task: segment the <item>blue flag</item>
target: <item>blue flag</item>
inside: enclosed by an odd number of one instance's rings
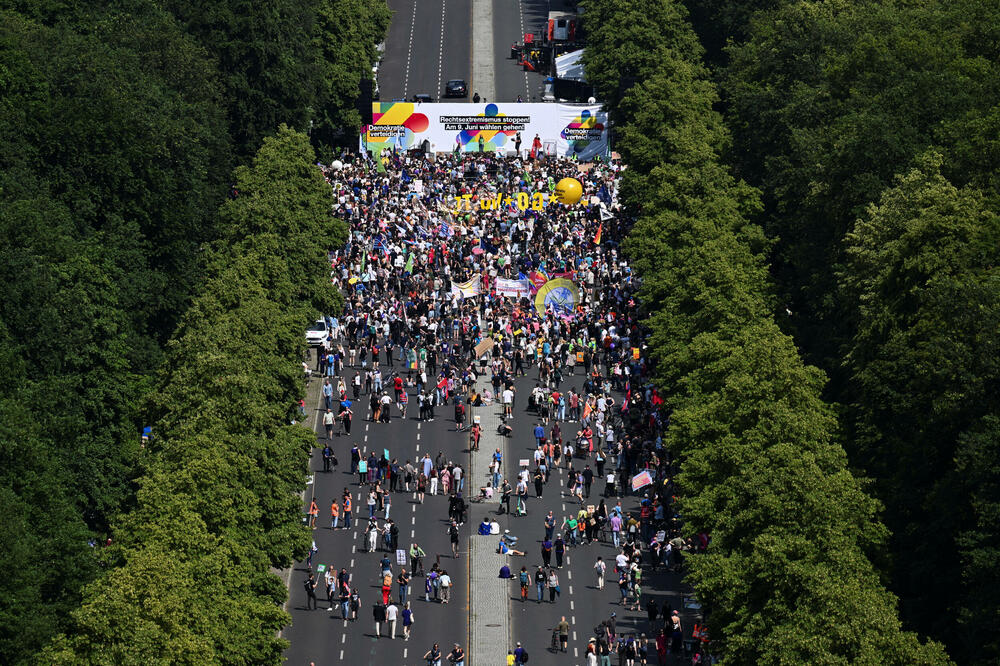
[[[602,184],[598,191],[597,196],[605,205],[611,205],[612,201],[612,198],[606,186]]]

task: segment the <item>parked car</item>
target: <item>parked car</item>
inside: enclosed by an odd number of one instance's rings
[[[422,103],[426,102],[429,103],[434,101],[434,98],[428,94],[415,94],[413,97],[413,103]]]
[[[466,97],[468,94],[466,80],[455,79],[453,80],[449,80],[446,84],[444,97]]]
[[[317,319],[313,324],[309,326],[306,332],[306,337],[307,343],[311,346],[320,346],[326,338],[329,333],[329,328],[325,319]]]

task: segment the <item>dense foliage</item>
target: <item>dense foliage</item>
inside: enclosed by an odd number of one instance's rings
[[[943,642],[960,663],[996,663],[1000,658],[1000,524],[996,514],[1000,469],[995,457],[1000,375],[995,360],[1000,300],[996,219],[1000,202],[1000,6],[978,0],[874,1],[686,0],[698,20],[701,39],[712,51],[734,145],[729,153],[740,176],[761,190],[764,210],[758,219],[773,242],[773,273],[781,310],[793,312],[780,321],[806,356],[830,375],[826,398],[841,404],[846,450],[858,473],[873,478],[872,492],[885,504],[884,519],[893,535],[881,560],[891,589],[899,595],[904,625]]]
[[[231,245],[245,238],[249,216],[235,208],[219,214],[236,164],[246,162],[282,121],[305,131],[314,120],[313,144],[325,152],[338,131],[352,133],[359,121],[354,106],[358,77],[367,75],[389,14],[380,0],[326,1],[249,15],[251,4],[213,5],[211,19],[180,3],[119,0],[110,3],[0,2],[0,342],[0,512],[5,530],[0,559],[7,573],[0,585],[0,662],[25,663],[53,635],[65,629],[85,587],[123,556],[100,549],[114,524],[120,539],[128,533],[116,517],[138,507],[137,489],[149,487],[138,434],[142,427],[173,411],[160,402],[165,347],[192,300],[219,264],[211,244],[221,238]],[[320,286],[313,238],[282,236],[282,242],[298,242],[300,252],[281,265],[262,262],[252,267],[270,290],[279,288],[276,271],[296,285],[286,296],[314,308],[296,323],[300,329],[331,296]],[[257,255],[286,252],[274,235],[292,230],[269,227],[282,218],[274,215],[253,232]],[[283,376],[282,388],[293,393],[291,378]],[[246,67],[255,52],[262,66]],[[328,230],[317,237],[333,242]]]
[[[721,159],[730,146],[729,131],[714,107],[718,99],[699,46],[676,48],[691,42],[677,35],[691,29],[680,18],[666,27],[663,41],[650,34],[645,44],[668,44],[654,52],[630,89],[621,94],[610,76],[629,55],[618,40],[630,38],[627,31],[602,31],[599,25],[586,25],[592,39],[585,57],[588,79],[597,83],[599,96],[612,100],[618,134],[617,149],[629,166],[622,194],[638,217],[625,248],[643,280],[641,296],[647,315],[658,382],[672,415],[666,443],[680,459],[680,508],[688,531],[712,537],[706,552],[690,558],[689,580],[705,607],[711,635],[728,663],[867,663],[928,664],[948,661],[941,647],[902,629],[895,597],[884,588],[872,557],[884,549],[888,533],[879,520],[879,507],[849,470],[836,411],[823,400],[825,373],[803,363],[792,338],[780,330],[774,315],[781,301],[775,296],[765,256],[773,244],[752,221],[764,208],[758,191],[733,176]],[[663,3],[624,3],[617,0],[589,0],[585,20],[608,20],[619,6],[662,8]],[[981,455],[984,436],[969,446],[970,455]],[[988,491],[982,501],[996,501]]]
[[[321,307],[326,312],[335,306],[336,295],[328,283],[305,278],[323,272],[326,243],[346,243],[346,228],[331,217],[330,190],[314,164],[315,156],[304,135],[285,129],[265,141],[251,168],[241,167],[234,174],[239,196],[221,207],[222,238],[209,249],[206,284],[184,315],[175,338],[168,344],[163,383],[154,398],[158,434],[144,456],[135,508],[117,520],[109,558],[113,568],[85,590],[83,606],[72,614],[71,627],[45,650],[46,663],[279,663],[285,643],[275,635],[290,619],[280,606],[287,592],[270,567],[286,567],[306,552],[310,538],[302,523],[299,493],[304,484],[312,432],[294,424],[292,407],[302,392],[302,324]]]

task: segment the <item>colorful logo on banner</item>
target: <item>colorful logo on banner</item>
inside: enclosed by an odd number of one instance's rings
[[[550,310],[561,317],[568,317],[573,315],[577,304],[581,301],[578,287],[572,282],[563,278],[558,278],[548,281],[539,288],[535,296],[535,306],[537,311],[543,315]]]
[[[604,139],[604,125],[593,116],[590,110],[585,109],[561,131],[561,137],[569,143],[569,154],[581,153],[594,141],[600,141]]]
[[[456,142],[467,152],[479,152],[479,138],[483,137],[483,152],[490,152],[498,150],[507,143],[507,139],[516,135],[517,130],[476,129],[468,128],[460,131],[456,136]],[[486,105],[484,113],[478,114],[475,118],[494,119],[501,125],[507,114],[500,114],[496,104],[491,103]],[[490,127],[490,123],[484,123],[485,127]]]
[[[373,124],[366,126],[365,139],[368,144],[384,144],[384,147],[395,147],[405,149],[412,147],[416,142],[416,134],[426,131],[429,125],[429,118],[422,113],[415,113],[415,104],[400,102],[390,102],[386,103],[373,103]]]

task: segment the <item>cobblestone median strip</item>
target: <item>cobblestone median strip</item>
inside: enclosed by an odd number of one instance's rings
[[[495,666],[505,664],[507,651],[510,645],[510,608],[509,581],[497,577],[507,557],[496,552],[498,537],[477,536],[476,527],[483,517],[483,506],[493,511],[500,500],[496,493],[494,499],[472,507],[480,509],[469,514],[474,529],[470,540],[470,610],[469,617],[470,639],[470,662],[472,666]],[[482,429],[479,451],[471,452],[469,489],[470,495],[477,495],[480,487],[486,484],[493,452],[499,447],[503,456],[507,458],[506,438],[497,435],[499,404],[475,408],[473,416],[479,416]],[[477,382],[477,388],[481,395],[490,383],[482,375]]]
[[[478,92],[484,101],[495,101],[494,41],[493,28],[493,0],[472,0],[472,85],[469,96],[471,102],[472,92]]]

